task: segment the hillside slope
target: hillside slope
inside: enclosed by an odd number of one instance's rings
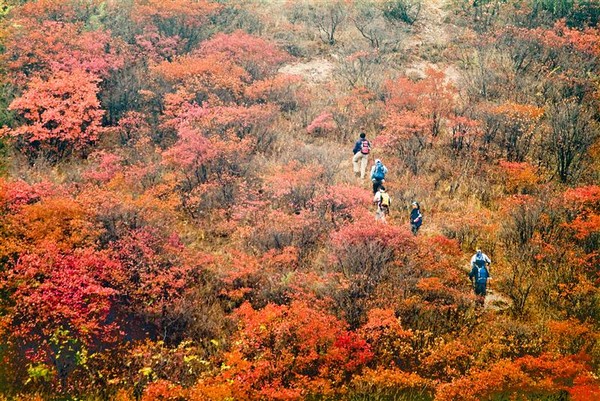
[[[0,214],[0,400],[462,400],[600,400],[599,366],[600,120],[598,68],[600,6],[586,2],[432,0],[282,1],[136,0],[130,2],[41,0],[7,2],[1,13]],[[392,200],[388,224],[376,221],[371,181],[354,176],[351,150],[362,130],[372,144],[367,173],[377,158],[389,168],[385,183]],[[468,276],[470,258],[479,247],[492,259],[487,297],[477,297]],[[425,222],[416,236],[410,231],[411,202],[419,201]]]

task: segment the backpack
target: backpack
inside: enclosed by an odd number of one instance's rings
[[[373,174],[373,178],[377,180],[383,180],[385,177],[384,168],[383,164],[380,163],[375,166],[375,170]]]
[[[364,139],[361,144],[361,153],[364,154],[369,154],[370,152],[370,144],[368,140]]]
[[[381,192],[380,195],[380,200],[379,205],[383,207],[389,207],[390,205],[390,197],[387,193],[383,192]]]
[[[489,276],[489,274],[487,269],[484,265],[484,267],[477,267],[477,282],[480,283],[485,283],[487,280]]]

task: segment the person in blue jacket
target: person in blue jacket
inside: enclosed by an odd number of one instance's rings
[[[373,193],[376,194],[380,187],[385,181],[385,176],[389,170],[383,164],[380,159],[376,159],[374,164],[371,170],[371,179],[373,183]]]
[[[488,256],[481,251],[481,249],[477,249],[476,252],[471,259],[471,270],[469,274],[469,277],[474,286],[475,294],[481,297],[485,297],[487,290],[487,282],[490,276],[488,267],[489,268],[491,261]]]

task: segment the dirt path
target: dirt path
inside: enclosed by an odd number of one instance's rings
[[[447,22],[449,13],[448,9],[450,0],[423,0],[423,4],[419,18],[414,26],[414,33],[405,41],[405,51],[411,55],[411,60],[405,68],[405,73],[410,76],[414,76],[418,78],[423,78],[427,68],[431,67],[444,70],[449,80],[453,82],[457,81],[459,77],[459,71],[452,65],[439,63],[445,49],[450,45],[452,36],[451,30],[453,25]],[[304,60],[283,66],[278,72],[303,76],[307,82],[317,85],[328,82],[332,77],[335,66],[333,62],[324,57]]]
[[[443,53],[450,46],[452,38],[452,29],[453,25],[448,21],[449,11],[449,0],[425,0],[423,4],[419,19],[415,25],[415,29],[416,33],[407,41],[407,51],[412,54],[413,59],[406,68],[405,72],[409,76],[424,77],[426,69],[431,67],[443,70],[450,82],[456,83],[459,78],[459,72],[453,65],[442,63],[439,60],[443,59]]]
[[[410,55],[410,60],[405,69],[406,75],[421,78],[425,77],[425,71],[429,68],[441,69],[445,72],[449,82],[457,84],[460,77],[460,72],[452,63],[448,63],[444,53],[451,44],[453,33],[453,26],[449,20],[449,0],[424,0],[420,18],[415,25],[414,34],[409,37],[405,44],[405,49]],[[306,60],[302,60],[283,66],[279,71],[283,73],[298,75],[302,76],[310,85],[319,86],[327,84],[333,77],[336,62],[323,57]],[[494,289],[489,289],[485,301],[484,308],[488,311],[501,311],[510,308],[511,300]],[[348,158],[342,161],[339,167],[342,172],[342,182],[350,183],[365,188],[370,188],[370,182],[367,178],[364,182],[357,181],[352,172],[352,161]],[[422,230],[421,235],[430,235],[439,232],[439,227],[431,225]],[[405,220],[390,219],[389,224],[406,224]]]
[[[424,2],[420,14],[420,16],[415,25],[418,31],[410,44],[419,46],[430,45],[445,45],[449,40],[449,36],[445,22],[448,13],[447,9],[448,5],[448,0],[428,0]]]
[[[511,300],[502,294],[494,290],[489,290],[486,296],[484,305],[484,309],[498,311],[508,309],[512,304]]]

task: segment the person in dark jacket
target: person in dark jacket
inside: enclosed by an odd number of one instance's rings
[[[475,254],[471,259],[471,270],[469,276],[474,287],[475,294],[482,297],[486,297],[487,287],[487,282],[489,278],[489,272],[488,268],[491,263],[491,261],[488,256],[481,251],[481,249],[477,249]]]
[[[356,176],[361,178],[361,180],[364,179],[368,162],[368,156],[371,150],[371,146],[370,142],[366,138],[366,134],[361,131],[358,141],[355,143],[353,151],[353,166],[354,172]]]
[[[419,229],[422,224],[423,220],[423,217],[420,210],[420,205],[415,201],[416,202],[412,202],[412,208],[410,216],[410,221],[412,233],[416,236]]]

